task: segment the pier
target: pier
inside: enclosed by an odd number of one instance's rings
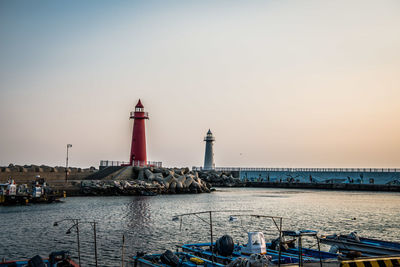
[[[347,184],[380,185],[400,185],[400,169],[396,168],[259,168],[237,167],[218,167],[213,170],[220,172],[228,172],[233,174],[233,176],[238,177],[244,182],[273,183],[293,183],[297,184],[301,183],[310,184]],[[192,167],[192,170],[197,171],[204,171],[203,167]]]

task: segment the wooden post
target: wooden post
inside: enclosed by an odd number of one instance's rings
[[[212,218],[212,211],[209,211],[210,219],[210,226],[211,242],[211,247],[210,245],[211,251],[211,256],[212,254],[211,258],[213,266],[214,264],[214,256],[213,241],[213,233]]]
[[[121,267],[125,266],[124,265],[124,252],[125,238],[124,234],[123,233],[122,244],[122,262]],[[135,262],[136,264],[136,261]]]

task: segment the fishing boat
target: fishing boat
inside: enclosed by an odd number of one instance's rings
[[[225,266],[225,265],[202,258],[189,253],[183,252],[177,252],[173,253],[172,251],[168,250],[161,254],[146,254],[142,255],[138,254],[137,256],[133,257],[134,261],[134,267],[154,267],[165,266],[178,267],[176,266],[185,267],[221,267]]]
[[[52,252],[49,256],[49,258],[47,258],[43,259],[41,256],[37,255],[28,260],[5,261],[4,260],[0,262],[0,267],[23,267],[27,266],[34,267],[79,267],[79,265],[72,260],[71,259],[68,251],[60,251],[58,252]]]
[[[318,232],[313,230],[307,230],[291,231],[285,230],[287,231],[282,231],[282,242],[279,242],[279,238],[275,239],[271,243],[267,243],[268,248],[278,250],[277,246],[281,245],[281,251],[291,254],[297,254],[300,259],[303,255],[323,260],[332,259],[338,259],[339,256],[344,257],[346,256],[340,254],[322,251],[320,247],[320,239],[318,236]],[[317,249],[307,248],[303,246],[303,242],[305,237],[310,237],[316,240]]]
[[[15,181],[11,179],[10,179],[6,182],[8,183],[1,183],[0,186],[0,204],[7,205],[13,204],[17,204],[19,199],[17,196],[17,187]]]
[[[337,260],[338,255],[336,254],[303,248],[299,250],[298,248],[294,247],[284,249],[283,245],[280,252],[272,243],[266,243],[263,233],[259,232],[248,232],[248,242],[244,245],[234,244],[232,238],[226,235],[218,239],[213,245],[214,251],[211,251],[211,243],[203,243],[185,244],[180,248],[184,251],[209,260],[213,258],[217,262],[223,264],[228,264],[238,258],[250,258],[251,255],[265,255],[269,260],[271,264],[287,264],[303,262],[317,262],[329,259]]]
[[[40,175],[37,175],[32,183],[31,188],[30,197],[29,201],[33,203],[45,203],[60,202],[60,199],[63,195],[59,192],[52,189],[45,180],[45,179],[40,177]]]
[[[281,264],[311,262],[318,262],[322,265],[322,261],[338,261],[338,254],[325,252],[321,252],[316,231],[307,230],[295,231],[282,231],[282,217],[262,215],[243,214],[229,215],[229,222],[233,216],[236,218],[245,216],[250,218],[256,222],[257,219],[264,221],[267,219],[271,219],[279,234],[279,237],[271,243],[266,243],[265,238],[262,232],[248,232],[248,239],[247,244],[241,245],[237,244],[235,245],[231,237],[227,236],[223,236],[214,243],[213,241],[212,216],[213,211],[206,212],[200,212],[176,215],[180,220],[182,226],[182,217],[187,216],[194,215],[210,225],[210,242],[204,243],[196,243],[186,244],[180,247],[185,251],[191,253],[203,258],[210,259],[214,259],[218,262],[224,264],[234,261],[237,257],[248,258],[253,254],[260,255],[265,255],[270,258],[271,264]],[[318,246],[318,250],[303,248],[301,239],[308,236],[316,238]],[[200,214],[208,214],[210,220],[209,222],[198,216]],[[292,239],[285,242],[285,237],[289,237]],[[294,246],[297,239],[298,247]],[[231,211],[223,211],[226,212],[233,212]]]
[[[369,256],[392,255],[400,255],[400,243],[386,241],[374,239],[359,237],[356,232],[352,232],[351,234],[347,235],[333,235],[323,236],[320,238],[320,242],[331,246],[330,252],[334,252],[338,251],[347,254],[353,252],[359,252],[363,256]]]
[[[44,203],[61,202],[60,198],[65,197],[65,193],[52,189],[44,179],[37,175],[32,183],[30,188],[27,184],[17,185],[14,180],[10,179],[5,183],[0,183],[0,205],[13,205],[20,204],[25,205],[29,203]]]
[[[386,267],[398,266],[391,264],[400,262],[400,256],[392,258],[382,257],[361,257],[353,255],[346,255],[330,252],[321,251],[320,244],[325,237],[319,237],[316,231],[309,230],[291,231],[282,231],[282,217],[277,217],[261,215],[244,215],[261,219],[271,218],[279,233],[279,237],[268,244],[262,232],[248,232],[248,241],[245,245],[235,244],[230,236],[225,235],[213,242],[213,225],[212,214],[215,212],[233,212],[231,211],[204,211],[177,215],[173,217],[173,221],[179,221],[182,230],[182,218],[186,216],[195,216],[210,226],[210,242],[185,244],[177,247],[183,250],[180,252],[175,252],[167,251],[162,254],[157,254],[143,255],[134,257],[136,267],[137,265],[149,267],[162,266],[170,266],[174,267],[181,266],[189,267],[200,266],[216,267],[225,266],[229,267],[248,266],[260,266],[275,265],[279,266],[284,264],[315,267],[313,266],[341,266],[345,267],[358,266],[378,266],[382,267],[384,262]],[[317,240],[318,250],[303,247],[302,242],[302,238],[311,237]],[[380,241],[381,246],[384,243],[393,245],[393,242],[388,242]],[[198,215],[208,215],[209,221],[203,217]],[[243,215],[230,215],[236,218]],[[369,239],[371,244],[371,242],[376,240]]]

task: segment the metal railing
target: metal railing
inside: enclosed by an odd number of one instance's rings
[[[143,115],[138,114],[138,116],[135,116],[135,111],[131,111],[133,112],[130,112],[130,118],[147,118],[149,117],[148,112],[143,112],[142,111]]]
[[[217,167],[212,170],[219,171],[251,171],[274,172],[279,172],[277,171],[284,172],[375,172],[391,172],[395,173],[400,172],[400,168],[261,168],[253,167],[255,168],[249,167]],[[193,166],[192,169],[194,171],[198,171],[209,170],[202,167],[197,167]]]
[[[100,162],[100,166],[102,167],[119,166],[125,165],[129,165],[129,162],[121,161],[113,161],[105,160],[101,160]]]
[[[117,161],[101,160],[100,163],[100,167],[104,167],[121,166],[129,166],[130,164],[129,162],[121,161]],[[132,164],[132,166],[147,166],[158,167],[162,167],[162,162],[148,161],[133,161]]]
[[[145,166],[158,167],[162,167],[162,162],[150,161],[133,161],[132,164],[132,166]]]

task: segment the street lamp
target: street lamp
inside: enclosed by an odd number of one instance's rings
[[[58,223],[65,221],[71,221],[74,223],[73,224],[66,232],[67,235],[71,233],[71,229],[75,227],[77,232],[78,253],[78,255],[79,266],[81,266],[80,255],[80,248],[79,229],[79,224],[86,223],[90,224],[92,226],[94,235],[95,256],[95,266],[97,267],[98,265],[97,249],[97,245],[96,226],[97,222],[93,221],[79,221],[79,219],[72,219],[68,218],[58,221],[54,222],[53,226],[58,226]]]
[[[67,148],[66,163],[65,176],[66,174],[65,178],[66,182],[68,178],[68,156],[69,148],[73,147],[72,146],[72,144],[67,144]]]
[[[59,223],[65,221],[72,221],[73,223],[73,224],[66,232],[66,234],[70,234],[71,232],[71,228],[76,227],[77,233],[77,238],[78,252],[78,256],[79,266],[81,266],[80,253],[80,247],[79,230],[79,219],[65,219],[58,221],[54,222],[53,226],[58,226]]]

